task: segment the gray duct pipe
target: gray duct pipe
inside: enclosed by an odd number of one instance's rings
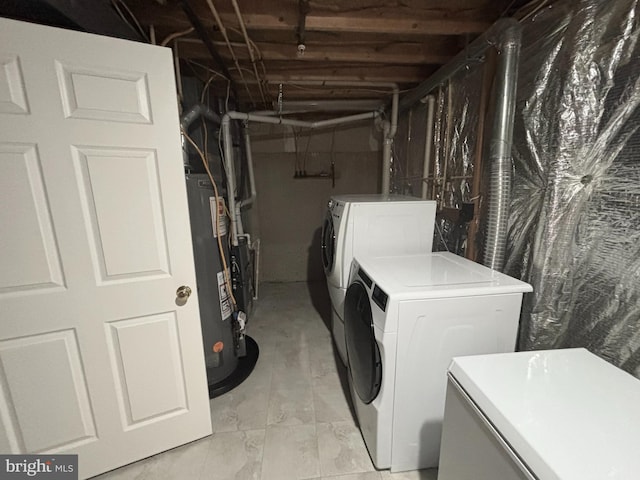
[[[196,104],[191,107],[182,115],[180,123],[182,129],[187,131],[189,126],[197,119],[201,116],[219,126],[221,124],[221,120],[220,116],[207,106],[203,104]]]
[[[491,131],[489,160],[491,167],[491,178],[489,198],[489,216],[483,264],[500,272],[504,265],[504,257],[507,237],[511,183],[511,152],[518,64],[521,39],[521,25],[513,18],[504,18],[498,20],[482,35],[473,42],[450,62],[421,84],[400,99],[400,110],[406,110],[475,59],[480,58],[489,47],[495,47],[499,53],[496,69],[494,90],[496,101],[495,115]]]
[[[186,133],[190,125],[199,118],[202,117],[220,127],[221,121],[220,116],[207,106],[203,104],[195,104],[186,111],[182,116],[180,120],[181,131]],[[182,139],[183,161],[183,165],[190,168],[190,164],[188,152],[188,145],[186,144],[184,139]]]
[[[253,121],[270,124],[277,124],[312,128],[321,128],[345,123],[349,123],[367,119],[372,119],[378,116],[379,112],[370,112],[314,122],[310,122],[255,114],[230,111],[225,114],[222,118],[221,125],[223,140],[224,161],[227,180],[228,192],[228,207],[230,215],[231,225],[231,236],[233,245],[238,245],[238,236],[242,229],[241,221],[239,213],[239,208],[243,205],[242,200],[237,206],[235,199],[235,170],[230,123],[232,119],[248,121]],[[248,144],[248,150],[250,153],[250,145]]]

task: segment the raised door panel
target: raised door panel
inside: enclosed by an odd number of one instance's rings
[[[107,325],[113,371],[117,374],[115,381],[120,405],[123,429],[127,430],[165,419],[166,417],[186,413],[187,407],[184,373],[179,344],[176,317],[173,312],[159,314],[111,322]]]
[[[4,294],[29,292],[35,289],[59,289],[64,286],[64,282],[57,244],[52,225],[50,209],[36,146],[32,145],[0,143],[0,185],[8,199],[0,204],[0,224],[3,230],[0,240],[0,297]]]
[[[6,436],[4,441],[9,444],[10,452],[52,452],[69,449],[96,440],[96,431],[74,329],[0,341],[0,387],[2,391],[0,398],[0,416]]]
[[[154,151],[90,147],[73,147],[77,173],[87,231],[92,252],[97,283],[100,284],[169,275],[169,268],[166,235],[158,176],[157,159]]]
[[[28,114],[29,110],[25,93],[23,77],[20,65],[20,60],[18,56],[5,54],[0,54],[0,113],[21,114]]]
[[[113,69],[64,64],[56,61],[56,66],[65,117],[72,118],[102,120],[130,123],[151,123],[151,114],[146,73],[131,71],[120,71]]]

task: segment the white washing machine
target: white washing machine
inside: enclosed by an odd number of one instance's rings
[[[379,469],[391,468],[391,472],[436,467],[438,462],[448,366],[454,356],[513,351],[515,347],[522,295],[532,290],[530,285],[450,253],[378,257],[355,256],[345,300],[345,334],[352,396],[363,437],[375,466]]]
[[[640,478],[640,450],[638,446],[638,433],[640,429],[640,380],[621,370],[583,349],[568,349],[456,358],[450,366],[438,480],[628,480]]]
[[[435,218],[436,202],[418,199],[414,197],[395,195],[341,195],[330,198],[322,233],[322,255],[328,288],[332,303],[332,327],[335,344],[342,359],[346,364],[346,354],[344,340],[344,302],[351,264],[354,255],[361,254],[369,256],[422,253],[431,252]]]

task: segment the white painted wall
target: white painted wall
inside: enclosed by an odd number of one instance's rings
[[[310,137],[300,133],[297,142],[297,156],[291,128],[267,125],[251,125],[251,134],[257,190],[257,202],[247,214],[252,234],[261,239],[260,281],[300,281],[324,279],[320,256],[320,231],[325,213],[327,201],[331,195],[351,193],[377,193],[380,187],[381,157],[381,134],[375,130],[371,122],[354,126],[344,126],[334,131],[312,132]],[[293,179],[297,159],[300,164],[306,157],[306,173],[330,172],[331,157],[335,160],[336,184],[333,189],[331,179]]]

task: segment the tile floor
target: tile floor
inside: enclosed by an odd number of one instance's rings
[[[391,474],[387,471],[375,471],[361,436],[348,397],[346,370],[335,353],[328,326],[330,321],[330,301],[324,283],[311,284],[301,283],[263,283],[260,288],[260,297],[248,326],[248,332],[258,343],[260,350],[259,360],[251,376],[237,388],[211,401],[212,436],[175,449],[97,477],[101,480],[209,479],[214,480],[243,479],[268,480],[328,479],[335,480],[436,480],[437,470],[426,470]]]

